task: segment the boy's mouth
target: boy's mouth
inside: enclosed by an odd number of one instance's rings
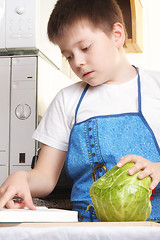
[[[89,71],[91,72],[87,72],[83,74],[83,78],[85,78],[91,76],[91,74],[95,71]]]

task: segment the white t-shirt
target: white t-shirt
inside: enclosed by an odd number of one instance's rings
[[[67,151],[70,133],[75,121],[75,110],[81,95],[86,85],[84,82],[79,82],[61,90],[56,96],[48,108],[39,125],[33,134],[33,138],[49,146],[65,151]],[[80,122],[94,116],[101,115],[105,115],[125,113],[138,111],[138,92],[137,77],[129,81],[118,85],[104,84],[94,87],[90,86],[80,105],[77,117],[77,122]],[[160,72],[155,72],[143,70],[140,70],[141,91],[142,105],[142,112],[147,121],[154,133],[160,147]]]

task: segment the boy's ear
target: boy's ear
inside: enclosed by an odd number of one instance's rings
[[[117,48],[119,48],[123,47],[125,40],[125,33],[124,28],[122,24],[118,22],[116,22],[113,26],[112,32],[114,37],[115,43]]]

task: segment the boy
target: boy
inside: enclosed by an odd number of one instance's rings
[[[101,166],[105,165],[109,169],[116,164],[119,167],[130,161],[136,164],[128,171],[131,175],[140,170],[144,170],[137,176],[141,179],[147,176],[152,177],[152,182],[150,188],[153,189],[157,186],[160,180],[160,152],[159,148],[160,140],[160,133],[158,117],[160,117],[160,89],[159,82],[160,74],[140,70],[140,72],[127,61],[123,47],[125,39],[124,21],[120,10],[115,0],[59,0],[56,5],[50,17],[48,25],[48,35],[50,40],[58,45],[75,73],[82,81],[60,91],[49,107],[39,126],[34,134],[34,138],[43,143],[43,146],[37,163],[35,169],[28,172],[19,171],[13,174],[4,182],[0,189],[0,207],[5,205],[9,208],[17,208],[26,206],[31,209],[35,209],[30,196],[44,196],[50,193],[55,186],[64,162],[69,175],[73,181],[73,185],[71,197],[73,204],[73,209],[79,211],[79,215],[86,221],[98,221],[94,211],[91,207],[87,213],[86,208],[91,202],[89,194],[89,189],[92,183],[92,179],[91,174],[97,166],[100,166],[96,173],[96,179],[105,174]],[[14,203],[11,199],[16,194],[25,200],[20,203]],[[155,207],[151,217],[159,211]]]

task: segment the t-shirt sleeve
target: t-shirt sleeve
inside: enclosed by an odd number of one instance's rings
[[[33,135],[33,138],[38,141],[42,143],[52,147],[63,151],[67,151],[69,139],[70,131],[69,127],[67,125],[67,121],[65,111],[65,106],[63,94],[63,93],[62,89],[56,96],[49,106],[46,112],[40,122],[38,126]]]

